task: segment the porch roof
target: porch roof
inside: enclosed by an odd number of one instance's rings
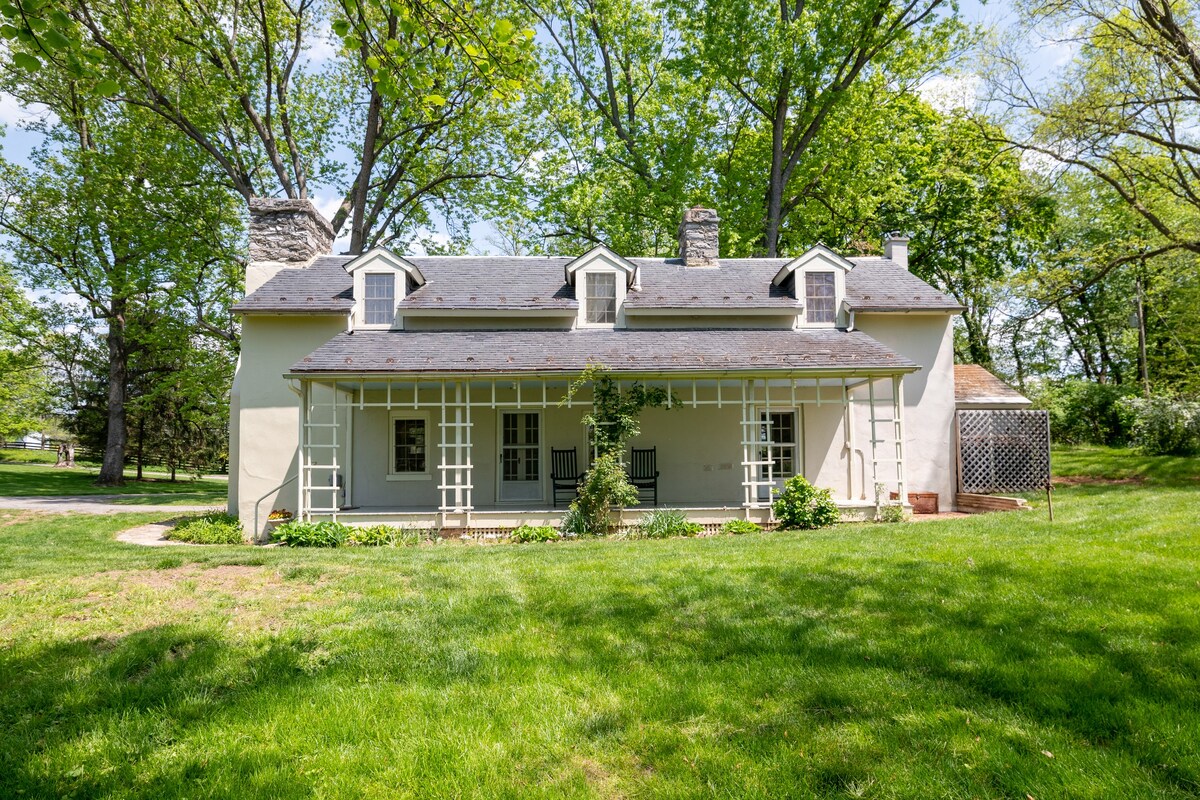
[[[451,374],[474,373],[578,373],[591,364],[601,364],[618,373],[672,373],[737,371],[790,372],[814,371],[895,373],[916,371],[918,366],[862,332],[833,329],[775,330],[719,329],[702,330],[620,329],[612,330],[398,331],[361,331],[339,334],[291,368],[292,374],[365,373]]]

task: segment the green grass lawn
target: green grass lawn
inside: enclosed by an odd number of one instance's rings
[[[74,469],[62,469],[35,463],[0,463],[0,496],[32,497],[38,496],[89,495],[153,495],[153,497],[128,497],[118,501],[134,504],[224,504],[228,491],[228,482],[214,479],[192,479],[185,476],[174,482],[164,478],[151,478],[141,481],[134,480],[135,472],[126,471],[127,483],[120,487],[95,486],[98,469],[93,467],[78,467]]]
[[[1061,473],[1092,476],[1057,488],[1055,524],[1041,510],[905,525],[844,525],[828,531],[681,540],[321,551],[237,547],[143,548],[113,542],[114,531],[154,517],[0,517],[0,797],[652,797],[1186,798],[1200,791],[1200,461],[1165,462],[1124,453],[1071,451],[1055,458]],[[1106,484],[1095,479],[1136,475],[1145,482]]]

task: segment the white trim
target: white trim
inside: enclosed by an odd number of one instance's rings
[[[385,248],[376,248],[348,262],[344,268],[352,277],[354,304],[351,320],[351,329],[378,330],[403,329],[403,316],[399,311],[400,304],[407,295],[409,278],[418,286],[424,285],[426,279],[416,266]],[[394,283],[393,296],[396,307],[390,323],[366,324],[365,319],[365,280],[367,275],[389,275],[393,276]]]
[[[625,314],[632,316],[687,316],[706,317],[715,316],[719,317],[730,316],[765,316],[794,317],[800,309],[798,304],[794,306],[767,307],[761,306],[744,307],[730,306],[704,306],[692,307],[674,306],[670,307],[654,306],[625,306]]]
[[[360,255],[343,265],[346,272],[352,275],[359,270],[368,267],[382,266],[394,272],[404,272],[411,276],[418,287],[424,285],[426,281],[419,268],[406,259],[384,247],[377,247]]]
[[[589,279],[588,275],[599,274],[614,274],[614,269],[598,265],[581,270],[582,281],[577,278],[575,282],[575,296],[578,303],[576,322],[576,327],[590,329],[612,329],[625,327],[625,316],[624,307],[627,294],[627,285],[622,281],[614,279],[616,314],[614,323],[593,323],[587,321],[586,289]]]
[[[846,326],[845,293],[845,272],[822,265],[801,268],[794,273],[794,290],[799,306],[794,328],[834,328]],[[808,320],[808,305],[806,280],[808,274],[834,274],[834,320],[817,322]]]
[[[430,416],[427,411],[398,409],[388,413],[388,445],[386,470],[385,475],[387,481],[410,481],[431,480],[433,476],[431,468],[431,445]],[[395,467],[395,421],[399,419],[413,420],[418,419],[424,423],[425,429],[425,448],[424,471],[419,472],[415,471],[396,472]]]
[[[564,274],[567,284],[575,284],[575,274],[588,268],[600,267],[604,269],[619,271],[626,275],[626,287],[637,286],[640,278],[638,267],[603,245],[598,245],[577,258],[567,263],[564,267]]]
[[[804,253],[784,265],[777,273],[771,282],[777,286],[781,285],[786,278],[798,270],[806,268],[816,261],[823,262],[823,268],[833,267],[845,272],[851,271],[855,267],[854,263],[825,246],[819,244],[812,247]]]
[[[570,318],[578,315],[578,308],[531,308],[509,307],[483,308],[444,308],[406,307],[401,304],[399,313],[405,317],[436,317],[440,318],[451,317],[479,317],[490,318],[497,317],[514,318],[514,312],[519,312],[519,318],[536,317]]]

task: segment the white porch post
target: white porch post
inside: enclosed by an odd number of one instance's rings
[[[875,379],[872,377],[867,380],[869,403],[870,438],[872,470],[872,485],[875,495],[876,515],[880,513],[883,500],[878,471],[879,464],[877,446],[879,442],[877,426]]]
[[[298,426],[297,461],[297,491],[295,520],[308,520],[308,513],[305,501],[307,480],[306,466],[307,458],[307,429],[310,383],[306,380],[300,379]]]
[[[893,387],[893,411],[895,446],[896,470],[896,476],[898,487],[898,497],[901,503],[907,502],[903,417],[904,398],[903,389],[903,375],[896,375],[892,377]]]

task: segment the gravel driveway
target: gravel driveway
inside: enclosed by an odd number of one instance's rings
[[[146,513],[169,512],[184,513],[225,508],[223,504],[213,503],[205,505],[161,505],[113,502],[122,499],[152,497],[163,497],[160,495],[119,494],[114,495],[57,496],[51,497],[0,497],[0,509],[6,509],[60,513],[113,514],[122,513]]]

